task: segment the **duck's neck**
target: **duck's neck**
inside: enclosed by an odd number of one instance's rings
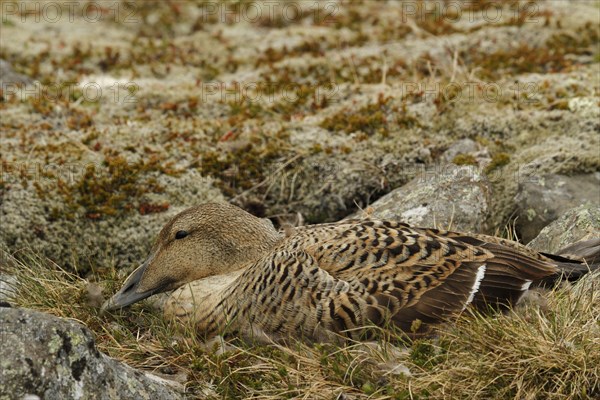
[[[244,278],[239,278],[244,272],[253,273],[249,269],[253,262],[271,251],[285,237],[276,231],[270,221],[253,217],[250,223],[243,224],[241,229],[249,229],[244,237],[253,237],[253,241],[237,244],[235,254],[228,254],[228,264],[226,270],[230,271],[223,274],[210,276],[202,279],[193,281],[175,290],[164,303],[163,311],[166,318],[174,318],[193,324],[195,329],[209,337],[227,330],[235,330],[236,324],[242,317],[239,312],[247,312],[250,299],[245,292],[247,288],[240,285]]]
[[[163,310],[166,318],[175,318],[193,324],[194,329],[211,336],[225,329],[234,318],[237,310],[233,308],[233,300],[232,295],[237,286],[236,280],[245,270],[241,269],[226,274],[209,277],[189,283],[174,291],[167,300]]]

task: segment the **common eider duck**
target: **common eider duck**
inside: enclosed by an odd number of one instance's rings
[[[516,303],[532,284],[554,281],[565,275],[574,280],[587,272],[590,264],[599,262],[600,239],[593,239],[580,245],[592,259],[587,262],[537,252],[515,242],[491,236],[412,227],[404,223],[367,218],[298,227],[280,234],[269,220],[258,218],[233,205],[222,203],[207,203],[188,209],[175,216],[162,230],[146,261],[128,277],[120,290],[102,307],[106,310],[115,310],[162,292],[173,291],[164,307],[165,316],[191,321],[199,332],[208,338],[225,333],[248,335],[257,333],[271,337],[300,336],[321,340],[336,336],[361,339],[369,327],[391,324],[413,336],[428,334],[433,327],[458,315],[468,307],[481,309],[510,307]]]

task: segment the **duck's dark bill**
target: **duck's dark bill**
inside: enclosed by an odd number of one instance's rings
[[[143,292],[137,292],[136,290],[139,286],[140,281],[148,263],[148,261],[136,269],[127,279],[123,285],[123,287],[106,302],[102,305],[102,310],[107,311],[111,311],[122,308],[149,297],[154,294],[157,290],[151,290]]]

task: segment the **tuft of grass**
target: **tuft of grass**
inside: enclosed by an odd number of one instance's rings
[[[600,298],[599,273],[594,273],[573,286],[556,289],[547,296],[547,304],[529,304],[507,314],[499,314],[492,318],[476,313],[461,319],[440,337],[439,345],[445,355],[445,360],[427,373],[416,377],[415,386],[427,384],[451,398],[508,398],[581,399],[594,398],[600,394]]]
[[[83,323],[94,333],[98,348],[109,355],[135,367],[184,379],[188,398],[253,398],[270,399],[293,398],[335,398],[342,395],[358,399],[441,399],[453,398],[486,399],[539,398],[548,399],[586,399],[600,396],[600,273],[591,274],[574,285],[567,284],[542,294],[543,302],[530,301],[504,314],[485,315],[467,311],[456,321],[441,328],[436,337],[405,342],[395,330],[384,330],[376,342],[336,344],[307,342],[291,338],[284,344],[245,343],[228,338],[221,347],[206,347],[191,328],[167,321],[147,303],[137,304],[126,311],[103,315],[89,302],[90,284],[102,287],[107,297],[119,288],[120,281],[115,270],[109,270],[90,278],[93,283],[63,270],[57,265],[32,253],[21,254],[18,261],[4,250],[0,272],[16,277],[16,290],[11,301],[15,306],[31,308]]]

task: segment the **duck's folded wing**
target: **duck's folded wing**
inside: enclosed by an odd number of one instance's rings
[[[404,224],[387,221],[361,221],[357,223],[351,222],[337,227],[338,231],[325,240],[310,244],[307,248],[319,262],[319,266],[335,277],[349,282],[354,286],[364,285],[368,292],[392,296],[398,301],[393,320],[406,331],[415,319],[433,323],[458,313],[471,302],[482,308],[513,305],[528,288],[531,283],[556,274],[558,270],[552,261],[529,249],[522,251],[522,246],[505,240],[480,235],[476,237],[464,234],[417,228],[412,228]]]
[[[253,265],[240,277],[240,284],[224,300],[226,309],[238,309],[238,322],[248,321],[251,326],[269,334],[286,335],[303,333],[309,336],[320,338],[328,330],[352,337],[362,337],[364,326],[381,326],[391,322],[408,332],[419,333],[427,331],[428,327],[455,315],[463,310],[473,298],[479,284],[484,275],[485,267],[483,263],[446,260],[435,265],[413,265],[409,270],[402,273],[402,279],[394,279],[394,274],[375,275],[371,277],[359,276],[345,280],[333,276],[320,266],[316,258],[304,251],[281,251],[272,254]],[[234,305],[235,299],[252,299],[245,302]],[[413,327],[417,319],[421,321],[420,327]]]

